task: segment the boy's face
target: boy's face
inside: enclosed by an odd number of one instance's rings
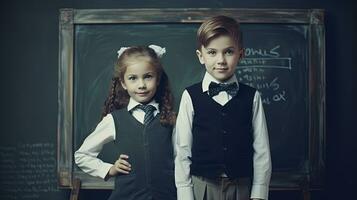
[[[205,65],[206,71],[212,76],[219,81],[223,82],[229,79],[235,72],[236,67],[239,61],[243,54],[242,48],[239,48],[235,41],[231,37],[227,35],[221,35],[211,40],[206,47],[202,46],[200,50],[196,50],[196,53],[199,59],[200,63]]]
[[[144,60],[138,60],[132,64],[128,65],[124,75],[123,81],[121,81],[122,87],[127,90],[129,96],[135,100],[140,103],[147,103],[151,101],[155,94],[158,84],[159,79],[157,73],[155,69],[148,61]]]

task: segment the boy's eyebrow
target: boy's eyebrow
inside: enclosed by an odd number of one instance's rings
[[[224,50],[231,49],[236,49],[236,47],[234,46],[229,46],[231,47],[224,48]]]
[[[213,48],[204,48],[205,51],[217,51],[217,49]]]
[[[210,48],[205,48],[206,51],[215,50],[216,51],[218,49]]]
[[[231,49],[235,49],[235,46],[229,46],[231,47],[227,47],[222,50]],[[204,49],[209,50],[216,50],[218,49],[212,48],[207,47],[207,48]]]

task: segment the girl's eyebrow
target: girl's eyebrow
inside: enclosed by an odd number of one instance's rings
[[[144,74],[144,75],[149,74],[154,74],[156,72],[154,71],[150,71],[145,73]]]
[[[143,76],[147,75],[151,75],[156,73],[153,71],[149,71],[151,72],[147,72],[143,74]],[[125,76],[130,77],[136,77],[140,75],[136,74],[128,74]]]

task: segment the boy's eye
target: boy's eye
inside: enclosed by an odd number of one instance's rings
[[[234,54],[234,50],[232,49],[228,49],[225,53],[228,55],[233,55]]]
[[[216,51],[212,50],[207,51],[207,54],[212,55],[212,56],[216,54]]]

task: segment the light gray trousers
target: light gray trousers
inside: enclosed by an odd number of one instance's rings
[[[216,179],[209,179],[201,177],[196,176],[192,176],[193,185],[193,189],[195,200],[250,200],[250,194],[251,182],[249,178],[243,178],[236,180],[230,180],[224,177]]]

